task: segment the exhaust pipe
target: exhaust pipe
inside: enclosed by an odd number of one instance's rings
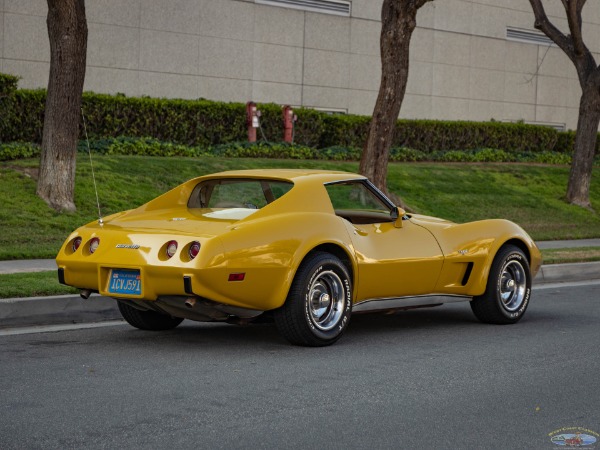
[[[196,299],[194,298],[189,298],[187,299],[186,299],[185,303],[184,303],[186,307],[190,308],[190,309],[194,307],[196,303]]]
[[[87,300],[91,295],[93,291],[89,289],[82,289],[81,291],[80,289],[80,294],[81,298]]]

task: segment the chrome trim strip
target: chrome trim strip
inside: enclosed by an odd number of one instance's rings
[[[459,302],[472,300],[472,296],[448,295],[438,294],[440,295],[432,295],[412,296],[397,298],[369,299],[353,305],[352,312],[354,313],[372,311],[376,311],[432,305],[437,305],[447,303]]]

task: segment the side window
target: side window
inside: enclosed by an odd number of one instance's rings
[[[325,185],[333,206],[335,210],[356,210],[379,211],[389,214],[389,208],[372,192],[362,183],[358,182],[350,182],[346,183],[338,183]]]
[[[388,222],[392,221],[389,206],[364,184],[361,182],[345,182],[329,184],[325,186],[336,214],[354,224],[370,224]]]

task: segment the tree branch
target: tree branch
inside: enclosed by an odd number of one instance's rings
[[[416,1],[415,2],[415,7],[417,10],[421,8],[424,4],[428,2],[432,1],[434,0],[418,0]]]
[[[580,2],[579,0],[562,0],[563,4],[564,5],[573,42],[575,53],[578,57],[583,57],[587,50],[583,42],[582,33],[582,24]]]
[[[543,6],[540,0],[529,0],[535,17],[535,22],[534,27],[548,36],[556,45],[560,47],[571,60],[576,64],[576,55],[572,44],[572,40],[566,36],[549,21]],[[563,4],[567,0],[562,0]]]

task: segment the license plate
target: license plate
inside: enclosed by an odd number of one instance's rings
[[[113,269],[111,272],[108,292],[116,294],[141,295],[141,283],[140,270]]]

